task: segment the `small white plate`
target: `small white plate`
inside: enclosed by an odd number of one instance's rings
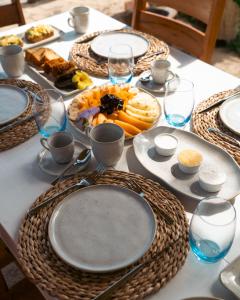
[[[164,126],[160,126],[142,133],[134,137],[133,141],[134,151],[138,160],[148,171],[162,180],[173,189],[195,199],[200,200],[203,198],[217,195],[225,199],[231,199],[240,193],[240,169],[235,161],[227,152],[216,146],[202,139],[195,134],[183,130]],[[226,175],[227,179],[220,191],[216,193],[205,192],[200,186],[198,173],[192,174],[185,174],[179,170],[177,156],[182,149],[193,149],[199,151],[203,157],[203,162],[202,166],[212,164],[218,166]],[[174,135],[178,140],[178,146],[174,155],[167,157],[162,156],[157,153],[154,147],[154,138],[158,135],[164,133]]]
[[[21,88],[11,85],[4,84],[0,84],[0,125],[3,125],[14,120],[24,113],[27,109],[29,104],[29,98],[26,92],[24,92]]]
[[[227,100],[221,105],[219,113],[221,119],[225,126],[229,128],[230,130],[239,135],[240,135],[240,97],[239,95],[234,98]]]
[[[148,203],[138,194],[130,190],[117,186],[104,184],[102,185],[95,185],[81,189],[67,196],[64,201],[58,204],[51,217],[48,230],[50,242],[57,255],[68,264],[79,269],[91,272],[107,272],[114,271],[127,266],[135,262],[144,255],[151,245],[155,235],[156,225],[154,215],[152,210]]]
[[[240,257],[237,257],[234,261],[227,266],[220,274],[220,279],[223,285],[239,298],[240,298],[240,275],[239,277],[240,271]]]
[[[131,46],[133,53],[133,57],[135,58],[144,55],[147,51],[149,43],[146,39],[139,35],[134,33],[114,32],[115,31],[111,32],[104,33],[95,38],[91,43],[91,48],[94,53],[98,55],[103,57],[108,58],[109,50],[111,47],[117,44],[126,44],[130,46]]]
[[[150,71],[146,71],[140,75],[140,79],[142,76],[142,78],[146,77],[150,75],[149,80],[144,82],[139,79],[136,84],[136,86],[144,89],[150,92],[157,93],[165,93],[166,87],[166,83],[176,78],[179,78],[179,76],[171,71],[169,71],[169,75],[168,78],[164,84],[159,84],[153,81],[153,80],[150,74]]]
[[[76,141],[75,142],[75,150],[74,155],[72,161],[68,164],[57,164],[52,158],[51,154],[48,150],[44,149],[42,149],[38,155],[38,164],[41,170],[45,173],[50,174],[48,175],[58,176],[69,166],[74,162],[79,154],[85,147],[80,143]],[[80,166],[75,167],[71,168],[67,171],[65,175],[72,175],[85,169],[88,165],[90,161],[90,158],[86,163]]]

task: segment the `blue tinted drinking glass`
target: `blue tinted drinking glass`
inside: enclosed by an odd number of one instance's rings
[[[37,93],[34,98],[33,107],[33,111],[35,114],[35,120],[39,131],[42,136],[47,138],[54,133],[59,131],[63,131],[66,129],[67,121],[66,111],[62,96],[59,93],[52,89],[44,90]]]
[[[127,83],[131,81],[133,74],[133,69],[134,63],[132,49],[129,45],[121,44],[117,44],[113,46],[112,46],[109,51],[108,62],[108,66],[109,78],[111,82],[111,83],[116,84]]]
[[[166,87],[164,101],[164,109],[165,117],[169,125],[176,127],[182,127],[186,125],[190,120],[194,105],[194,86],[192,82],[187,80],[176,77],[176,78],[167,82]]]
[[[232,244],[234,238],[236,222],[236,214],[235,209],[230,202],[218,197],[210,197],[202,200],[198,205],[192,217],[190,227],[190,245],[193,252],[197,257],[200,260],[210,263],[214,263],[221,259],[226,255],[230,248]]]

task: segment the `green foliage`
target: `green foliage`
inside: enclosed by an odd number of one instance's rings
[[[238,33],[234,40],[230,41],[228,45],[229,48],[235,52],[239,54],[240,54],[240,32],[238,32]]]
[[[240,7],[240,0],[234,0],[234,2],[236,2]]]

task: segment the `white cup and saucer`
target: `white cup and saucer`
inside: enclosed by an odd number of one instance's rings
[[[137,83],[137,86],[141,87],[149,91],[149,92],[160,93],[164,93],[165,91],[165,87],[166,83],[174,79],[178,76],[170,70],[171,63],[167,60],[160,59],[153,61],[151,64],[151,69],[148,71],[143,72],[140,76],[140,78]]]
[[[73,28],[74,28],[75,32],[79,34],[82,34],[87,32],[89,24],[89,18],[90,10],[88,7],[80,6],[78,7],[74,7],[70,12],[70,18],[68,18],[68,25]]]

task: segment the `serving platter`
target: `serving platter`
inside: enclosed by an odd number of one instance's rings
[[[137,261],[148,250],[152,243],[155,235],[156,225],[154,214],[149,204],[138,194],[132,191],[118,186],[106,184],[101,184],[83,188],[71,194],[56,206],[50,220],[48,230],[50,243],[58,256],[68,264],[76,268],[90,272],[108,272],[117,270],[125,267]]]
[[[92,51],[96,54],[103,57],[108,58],[110,48],[117,43],[120,44],[125,44],[131,46],[134,58],[144,55],[147,52],[149,44],[148,40],[144,38],[144,37],[140,35],[135,33],[124,32],[112,31],[114,32],[109,32],[103,33],[98,36],[92,41],[90,46]]]
[[[134,135],[135,135],[143,131],[156,126],[161,116],[162,112],[161,106],[157,98],[145,90],[140,88],[133,87],[129,84],[116,85],[112,85],[104,84],[106,85],[99,86],[87,91],[76,97],[68,107],[68,114],[71,125],[80,133],[85,135],[89,128],[90,127],[94,127],[93,122],[95,121],[89,121],[87,127],[81,128],[77,123],[76,119],[79,113],[79,107],[86,102],[92,102],[90,108],[96,107],[96,106],[101,104],[100,101],[101,95],[106,95],[110,94],[115,95],[119,98],[123,100],[124,104],[122,109],[113,112],[113,114],[109,114],[104,113],[107,119],[102,122],[109,122],[113,115],[118,116],[111,122],[115,123],[124,129],[125,133],[125,139],[132,139]],[[127,107],[131,100],[137,101],[140,107],[142,108],[144,115],[137,116],[140,118],[135,125],[136,117],[130,119],[128,118],[134,116],[129,114]],[[149,118],[153,120],[150,123],[145,121]],[[130,130],[128,124],[133,132],[130,133],[126,130]],[[150,110],[149,106],[153,105],[154,109]],[[154,117],[150,117],[152,112],[154,112]],[[143,121],[141,120],[145,120],[144,122],[140,122],[140,126],[138,121]],[[135,111],[139,111],[138,109],[132,108]],[[90,101],[86,99],[90,97]],[[128,97],[132,97],[129,101]],[[134,125],[134,129],[130,126]],[[134,96],[129,95],[133,93]],[[100,113],[96,113],[98,114],[93,117],[95,117]],[[148,127],[143,127],[146,125]],[[149,99],[150,105],[148,102]],[[101,123],[95,124],[97,125]]]
[[[29,99],[28,94],[18,87],[13,85],[4,84],[0,84],[0,126],[10,122],[16,119],[26,111],[29,105]]]
[[[199,200],[203,198],[217,195],[225,199],[231,199],[240,193],[240,168],[232,157],[226,152],[219,147],[212,144],[202,139],[193,133],[178,129],[162,126],[160,126],[145,132],[136,136],[133,140],[134,151],[137,158],[142,165],[144,167],[151,173],[161,179],[173,189],[195,199]],[[203,165],[213,165],[221,169],[226,175],[227,179],[221,190],[217,193],[212,193],[204,191],[200,186],[198,180],[198,174],[185,174],[179,170],[178,166],[177,157],[178,152],[184,149],[194,149],[199,151],[203,157]],[[160,156],[155,150],[154,143],[154,139],[158,134],[167,133],[173,135],[178,139],[178,146],[175,154],[169,157]]]
[[[229,128],[230,130],[239,135],[240,135],[240,97],[238,94],[236,97],[226,100],[221,106],[219,111],[219,115],[221,119],[225,126]]]

